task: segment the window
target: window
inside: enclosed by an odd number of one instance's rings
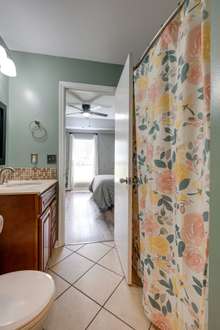
[[[87,186],[92,180],[96,173],[96,136],[92,136],[90,137],[88,136],[84,138],[83,136],[81,137],[74,136],[72,146],[72,172],[73,184],[76,188],[76,186]]]

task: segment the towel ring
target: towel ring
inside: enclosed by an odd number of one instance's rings
[[[47,140],[48,136],[48,134],[46,128],[41,125],[40,121],[34,120],[35,121],[31,121],[29,125],[29,128],[31,132],[32,136],[35,140],[39,142],[43,142]]]

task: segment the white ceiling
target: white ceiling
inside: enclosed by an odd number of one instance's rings
[[[14,50],[45,54],[68,57],[86,59],[104,62],[123,64],[129,51],[133,52],[135,61],[139,58],[150,41],[158,30],[160,26],[177,6],[177,0],[18,0],[0,0],[1,15],[0,26],[0,33],[9,47]]]
[[[81,114],[77,114],[77,109],[75,109],[68,104],[72,104],[78,108],[82,108],[82,103],[87,103],[91,105],[91,110],[96,107],[95,111],[102,113],[104,113],[108,115],[107,117],[102,117],[93,115],[92,117],[95,121],[96,119],[109,120],[114,120],[114,116],[115,112],[114,107],[114,95],[106,95],[99,93],[95,92],[83,91],[68,90],[66,94],[66,114],[75,114],[70,118],[86,118]]]

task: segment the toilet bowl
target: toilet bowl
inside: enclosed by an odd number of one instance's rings
[[[17,272],[8,273],[0,276],[0,330],[24,330],[42,330],[43,328],[42,324],[46,318],[51,307],[52,306],[55,292],[55,285],[51,275],[37,271],[19,271]]]

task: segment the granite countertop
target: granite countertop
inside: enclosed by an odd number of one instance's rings
[[[10,181],[6,184],[0,185],[0,195],[8,195],[27,194],[35,194],[39,195],[50,188],[53,185],[57,183],[57,180],[21,180],[19,181]]]

